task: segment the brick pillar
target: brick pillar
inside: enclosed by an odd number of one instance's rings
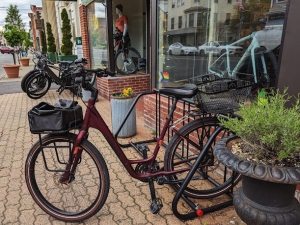
[[[90,68],[90,54],[89,47],[88,30],[88,25],[86,13],[87,10],[86,6],[82,5],[79,7],[80,21],[81,35],[82,39],[83,57],[87,59],[88,63],[86,66],[86,68]]]

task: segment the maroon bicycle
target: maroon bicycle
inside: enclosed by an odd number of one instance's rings
[[[120,131],[135,104],[141,96],[160,93],[175,98],[160,135],[157,139],[125,144],[120,144],[117,139],[118,132],[114,136],[95,107],[98,91],[91,83],[85,80],[87,73],[93,73],[93,79],[97,76],[104,76],[108,73],[102,69],[90,70],[80,67],[72,76],[77,76],[76,83],[80,82],[83,89],[91,91],[91,97],[88,102],[84,119],[80,120],[81,114],[78,110],[66,118],[76,117],[71,125],[64,130],[47,128],[33,132],[39,134],[39,139],[30,150],[25,163],[25,178],[30,193],[37,204],[48,214],[60,220],[67,221],[82,221],[94,215],[101,209],[107,198],[110,185],[109,173],[106,163],[98,149],[88,140],[89,128],[95,128],[101,132],[121,162],[132,177],[149,184],[152,201],[150,207],[151,213],[158,213],[163,205],[162,200],[155,195],[154,181],[160,185],[170,184],[179,191],[184,182],[184,190],[180,192],[186,197],[199,198],[211,198],[228,192],[241,178],[239,174],[235,174],[229,169],[223,169],[223,175],[219,170],[219,163],[213,158],[212,149],[217,139],[228,135],[228,131],[224,129],[216,129],[220,127],[217,117],[212,115],[203,117],[194,111],[189,112],[189,116],[195,119],[178,130],[172,122],[173,115],[178,101],[183,98],[191,98],[199,92],[195,84],[187,84],[177,88],[164,88],[143,93],[138,95],[119,130]],[[171,127],[174,134],[166,149],[163,165],[156,160],[159,151],[167,131]],[[130,147],[136,149],[141,155],[141,159],[128,159],[121,148]],[[44,113],[36,113],[28,118],[31,126],[36,123],[40,125],[39,121],[34,120]],[[189,218],[202,215],[202,210],[195,205]],[[147,143],[155,141],[155,148],[149,157]],[[49,113],[51,106],[39,106],[41,110],[45,110],[46,115],[51,116]],[[185,179],[192,167],[195,171],[187,183]],[[54,107],[52,112],[58,110],[57,114],[64,118],[58,108]],[[80,127],[78,134],[74,134],[71,130]],[[65,107],[70,103],[62,103]],[[72,101],[70,105],[76,105]],[[43,133],[49,133],[43,137]]]

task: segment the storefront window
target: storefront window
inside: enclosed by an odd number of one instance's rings
[[[267,74],[271,80],[270,86],[275,86],[277,70],[278,53],[280,48],[285,12],[285,7],[281,7],[285,2],[273,0],[267,0],[258,2],[253,0],[227,1],[203,0],[199,1],[191,0],[181,1],[177,1],[178,5],[174,8],[174,0],[158,0],[158,50],[159,57],[157,58],[158,72],[158,87],[177,84],[190,78],[207,74],[214,74],[219,77],[230,76],[234,77],[241,76],[249,76],[256,82],[266,78],[265,74]]]
[[[105,9],[106,3],[92,2],[94,3],[89,4],[87,8],[88,30],[89,36],[91,64],[91,68],[103,68],[103,66],[107,66],[108,59],[107,46],[107,35],[106,26],[107,22],[106,7]]]

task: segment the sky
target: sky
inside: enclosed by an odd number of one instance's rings
[[[28,32],[29,28],[29,21],[30,19],[27,14],[31,12],[30,7],[30,5],[35,5],[38,7],[42,7],[42,3],[41,0],[0,0],[0,30],[2,30],[2,28],[5,24],[5,18],[7,14],[7,10],[10,4],[14,5],[18,5],[17,6],[19,10],[19,14],[21,14],[21,18],[24,24],[25,23],[26,23],[25,27]]]

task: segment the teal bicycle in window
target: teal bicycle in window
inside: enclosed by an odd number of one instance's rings
[[[256,87],[261,88],[275,87],[277,75],[277,60],[275,54],[270,50],[264,47],[261,47],[258,39],[256,36],[257,31],[247,36],[242,38],[237,41],[230,44],[226,45],[226,51],[219,56],[213,63],[208,66],[208,72],[213,74],[221,78],[227,77],[234,78],[245,78],[247,75],[251,74]],[[251,39],[252,39],[251,43],[245,51],[241,58],[240,58],[235,65],[235,61],[230,53],[229,48]]]

